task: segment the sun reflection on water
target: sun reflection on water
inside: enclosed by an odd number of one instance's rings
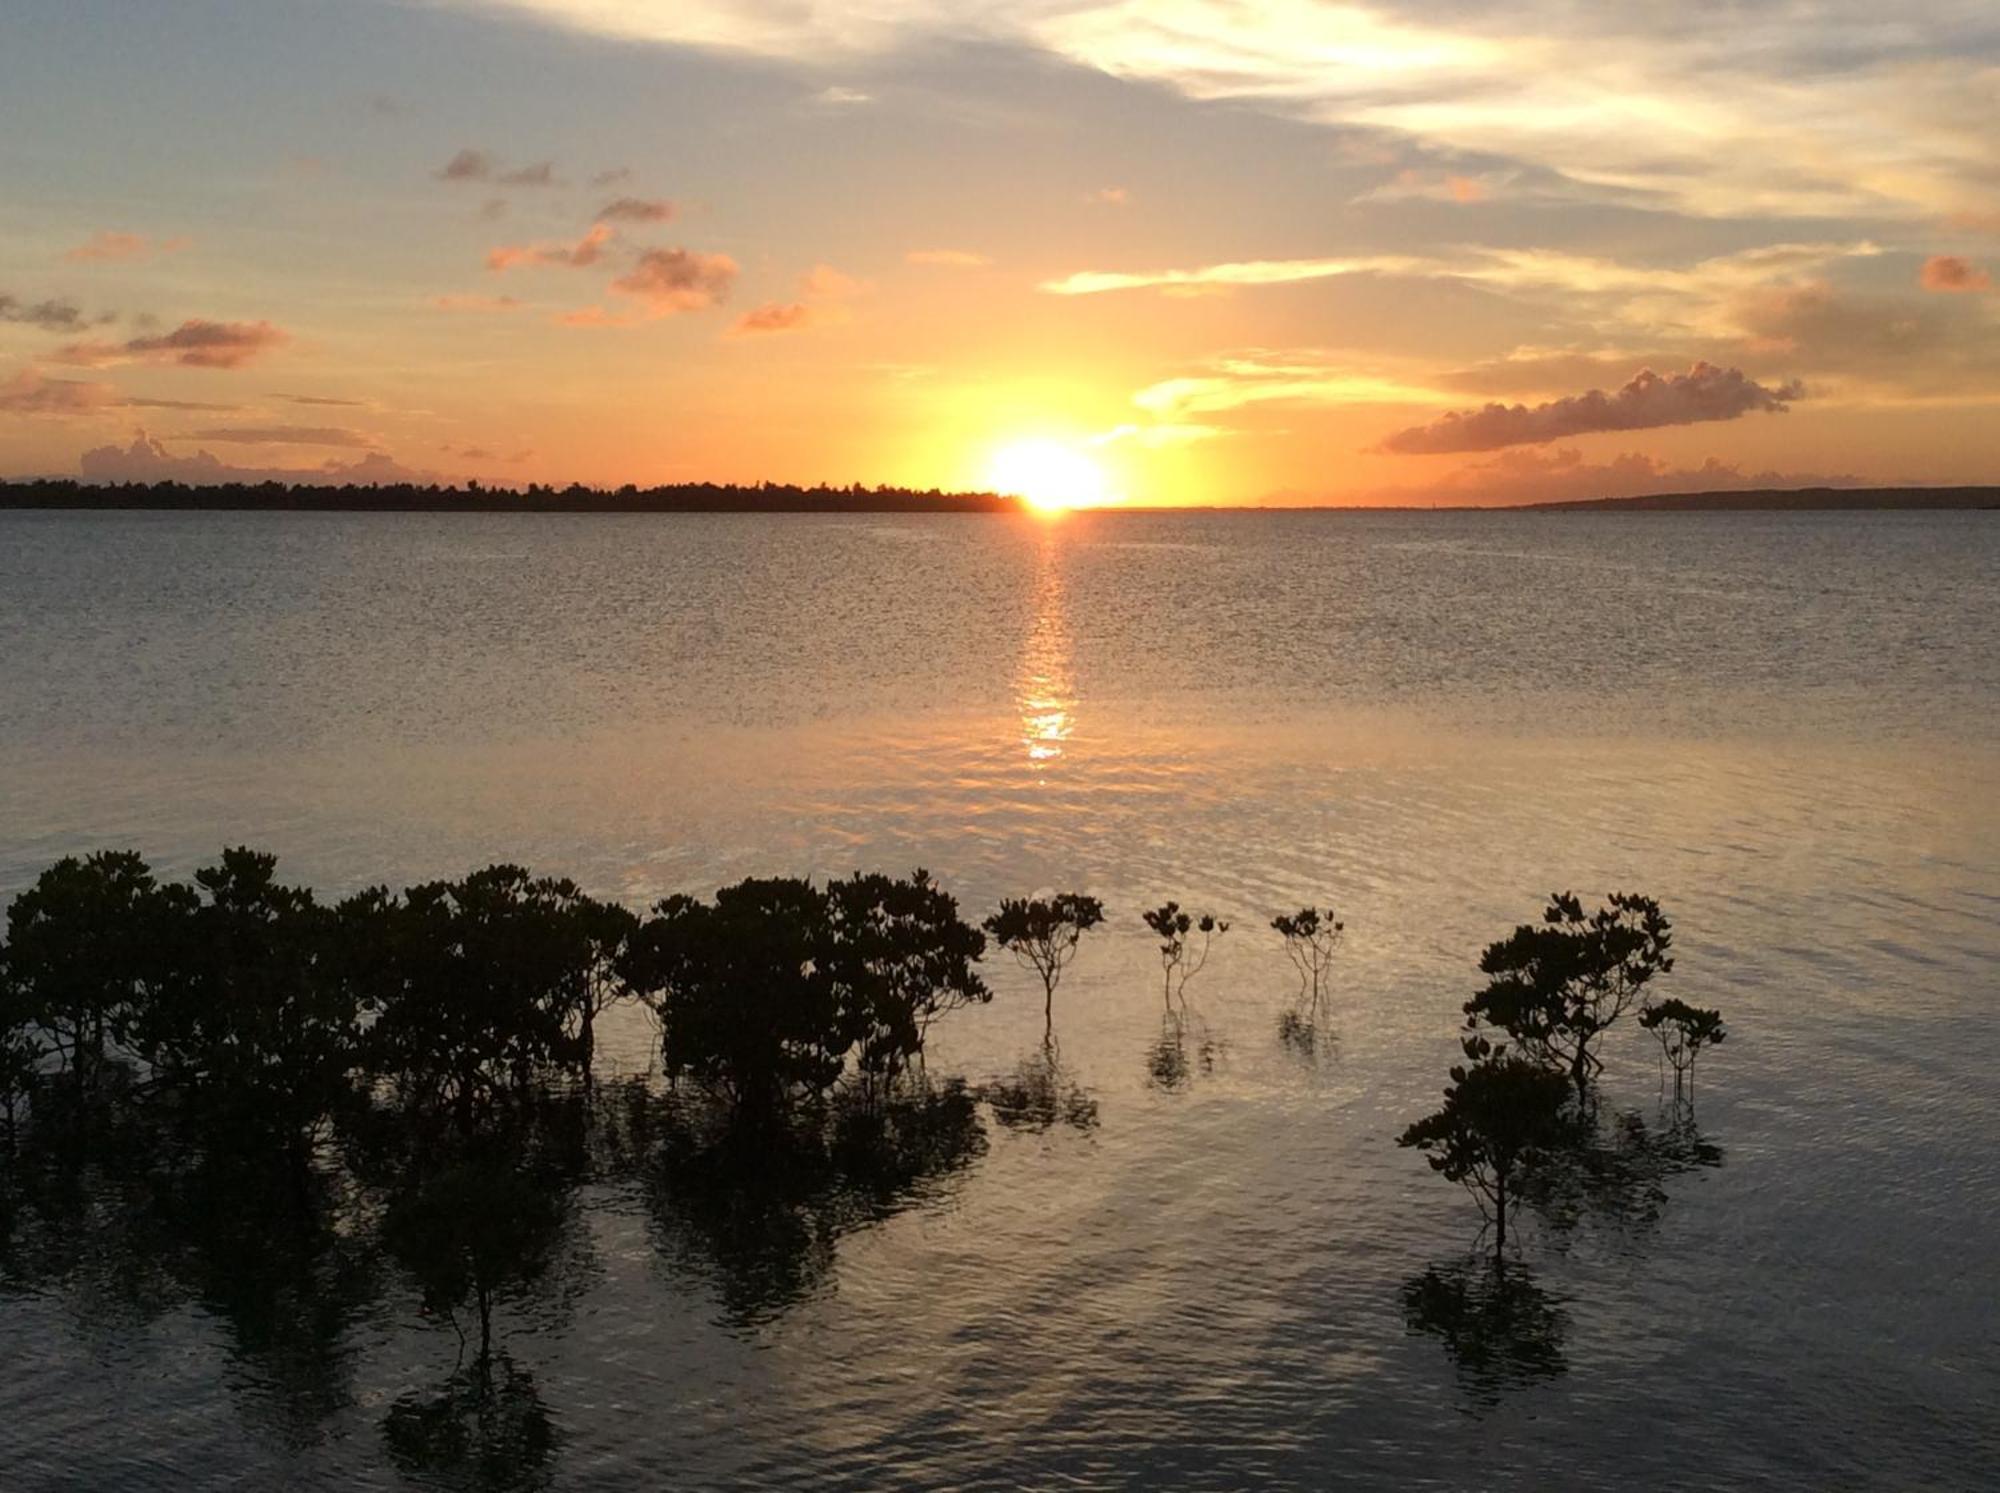
[[[1017,686],[1020,698],[1021,738],[1031,765],[1040,770],[1062,757],[1075,729],[1075,688],[1072,667],[1072,644],[1064,606],[1064,585],[1057,537],[1052,533],[1044,536],[1037,575],[1033,623],[1024,646]]]

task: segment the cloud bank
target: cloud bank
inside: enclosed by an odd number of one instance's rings
[[[1381,451],[1404,455],[1479,452],[1542,443],[1589,434],[1731,420],[1753,412],[1782,413],[1804,392],[1795,382],[1767,388],[1739,371],[1698,361],[1686,374],[1662,376],[1645,369],[1612,394],[1598,389],[1534,406],[1490,403],[1477,410],[1448,412],[1434,421],[1395,432],[1381,443]]]
[[[175,481],[191,485],[274,482],[305,485],[427,483],[436,480],[436,474],[407,468],[383,452],[372,452],[349,462],[332,457],[319,466],[307,468],[237,466],[226,463],[204,449],[187,456],[175,456],[162,443],[140,431],[129,446],[108,445],[85,451],[79,459],[79,472],[84,481],[106,483]]]

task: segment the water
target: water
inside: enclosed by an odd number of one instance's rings
[[[0,515],[0,895],[64,852],[134,844],[177,875],[239,841],[279,850],[284,872],[331,893],[516,858],[633,904],[750,875],[928,867],[977,914],[1006,894],[1078,886],[1111,908],[1056,998],[1065,1106],[1045,1127],[981,1104],[975,1143],[889,1202],[804,1204],[781,1272],[751,1270],[695,1218],[615,1177],[591,1188],[561,1284],[499,1313],[516,1395],[553,1433],[536,1476],[557,1486],[1075,1487],[1977,1485],[2000,1453],[1996,970],[2000,970],[2000,529],[1982,515],[1099,515],[1066,519]],[[0,1280],[0,1460],[8,1487],[396,1487],[405,1482],[384,1424],[400,1397],[441,1391],[458,1347],[392,1270],[327,1271],[310,1331],[261,1335],[237,1288],[242,1249],[108,1227],[47,1269]],[[1701,1065],[1699,1128],[1722,1162],[1667,1175],[1656,1214],[1528,1224],[1519,1263],[1538,1295],[1494,1360],[1410,1323],[1405,1288],[1471,1267],[1477,1214],[1393,1137],[1436,1099],[1479,951],[1561,887],[1650,891],[1678,924],[1676,994],[1724,1009],[1732,1038]],[[1039,988],[1002,962],[994,1005],[955,1016],[933,1038],[933,1071],[1012,1083],[1042,1055]],[[1238,920],[1195,985],[1179,1054],[1163,1038],[1156,955],[1137,914],[1167,896]],[[1336,904],[1350,929],[1313,1042],[1281,1038],[1296,986],[1266,919],[1308,901]],[[1649,1040],[1629,1027],[1609,1037],[1608,1101],[1657,1122],[1660,1086]],[[633,1016],[600,1043],[615,1070],[646,1066],[649,1031]]]

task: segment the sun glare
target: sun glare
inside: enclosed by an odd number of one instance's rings
[[[1111,500],[1102,468],[1087,455],[1058,441],[1047,439],[1026,439],[1009,444],[996,452],[988,468],[988,482],[996,492],[1019,496],[1036,509],[1049,513],[1099,505]]]

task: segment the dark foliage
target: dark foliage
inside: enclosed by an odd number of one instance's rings
[[[1019,964],[1037,975],[1045,987],[1045,1023],[1052,1030],[1054,992],[1066,968],[1075,955],[1082,935],[1104,921],[1103,903],[1093,896],[1066,892],[1044,898],[1004,899],[1000,909],[985,920],[983,926],[999,946],[1013,954]]]
[[[1229,932],[1230,924],[1208,912],[1197,916],[1182,910],[1178,903],[1170,900],[1158,908],[1142,914],[1146,925],[1161,939],[1160,950],[1163,972],[1163,997],[1170,1006],[1178,1000],[1184,1002],[1186,985],[1205,966],[1215,938]]]
[[[1504,1031],[1529,1055],[1568,1072],[1581,1098],[1602,1064],[1592,1050],[1594,1042],[1632,1006],[1655,978],[1673,970],[1671,925],[1656,901],[1647,897],[1615,892],[1599,910],[1587,914],[1573,893],[1553,895],[1540,925],[1523,925],[1484,951],[1479,966],[1490,982],[1465,1005],[1468,1028],[1494,1027]]]
[[[1323,987],[1335,953],[1344,935],[1344,923],[1336,919],[1331,908],[1324,910],[1308,906],[1293,914],[1281,914],[1272,919],[1270,926],[1281,935],[1287,955],[1300,974],[1302,992],[1309,992],[1311,1002],[1316,1011],[1323,997]]]

